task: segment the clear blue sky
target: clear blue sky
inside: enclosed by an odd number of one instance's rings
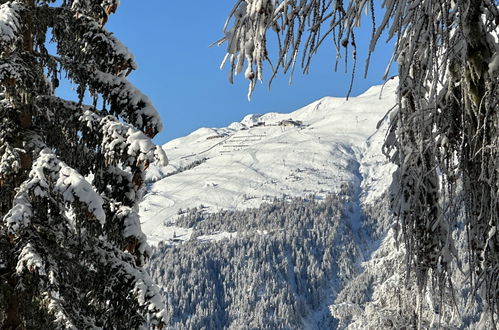
[[[274,81],[269,92],[266,84],[258,85],[250,103],[247,99],[247,83],[242,74],[236,78],[235,85],[230,85],[227,78],[229,69],[220,70],[219,65],[225,54],[225,46],[208,48],[215,40],[221,39],[224,22],[236,0],[212,1],[176,1],[154,0],[142,1],[122,0],[117,13],[111,16],[106,28],[114,33],[134,54],[139,68],[130,75],[130,80],[148,96],[161,114],[165,127],[164,131],[155,138],[156,143],[164,143],[174,138],[185,135],[200,127],[223,127],[235,121],[239,121],[248,113],[290,112],[324,96],[346,96],[351,74],[344,74],[344,66],[340,65],[339,72],[334,72],[335,53],[329,39],[313,62],[310,74],[304,76],[297,70],[293,78],[293,85],[288,84],[288,77],[282,75]],[[393,46],[385,45],[386,37],[377,45],[377,51],[372,60],[370,71],[367,79],[362,79],[365,57],[365,47],[360,51],[356,79],[352,95],[357,95],[372,85],[382,83],[381,79],[390,57]],[[371,34],[369,23],[357,36],[358,44],[365,44]],[[379,13],[377,20],[382,19]],[[366,17],[366,23],[370,20]]]

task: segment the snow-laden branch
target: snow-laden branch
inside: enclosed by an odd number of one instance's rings
[[[278,41],[279,50],[275,63],[272,67],[271,81],[281,67],[286,74],[290,69],[293,73],[300,52],[303,52],[302,66],[304,72],[308,72],[311,59],[327,36],[334,34],[334,44],[338,52],[337,62],[340,58],[339,51],[344,48],[347,52],[349,46],[353,47],[355,57],[356,45],[354,31],[354,27],[358,26],[362,12],[367,7],[371,14],[374,22],[374,13],[373,2],[365,0],[350,1],[346,9],[342,1],[322,0],[298,1],[294,0],[276,1],[258,0],[256,1],[237,1],[224,28],[225,36],[218,43],[227,42],[227,54],[221,66],[229,59],[231,65],[229,79],[232,83],[233,76],[242,72],[246,62],[245,76],[250,82],[248,97],[253,91],[257,80],[263,81],[264,61],[271,63],[270,52],[267,47],[267,31],[273,31]]]
[[[111,274],[116,279],[115,283],[131,283],[130,289],[129,293],[134,296],[141,309],[148,315],[147,320],[150,326],[161,328],[166,320],[164,319],[166,314],[165,307],[162,301],[161,295],[157,286],[151,279],[146,270],[134,267],[130,264],[129,255],[126,254],[100,241],[98,247],[91,253],[95,255],[96,260],[106,260],[105,264],[111,265]],[[114,292],[114,294],[123,294],[123,292]]]
[[[149,98],[143,94],[134,86],[124,78],[97,71],[91,77],[92,88],[98,90],[111,105],[111,113],[122,116],[127,122],[140,129],[150,137],[154,137],[159,132],[163,129],[159,114],[152,104]]]
[[[24,64],[22,60],[18,57],[13,56],[6,59],[2,58],[0,65],[0,80],[3,84],[14,85],[18,81],[27,76],[28,72],[28,68]]]
[[[166,165],[168,161],[162,148],[153,144],[149,137],[132,126],[127,124],[121,123],[112,116],[108,116],[102,117],[90,110],[86,110],[80,115],[79,120],[83,123],[84,133],[90,133],[89,136],[96,134],[102,134],[102,138],[100,144],[104,157],[111,162],[121,160],[124,164],[137,166],[141,165],[146,169],[150,163],[157,163],[162,165]]]
[[[77,206],[84,205],[86,210],[97,220],[104,226],[106,216],[102,206],[104,202],[100,195],[95,192],[91,184],[76,171],[58,159],[56,155],[48,148],[45,148],[40,151],[40,155],[33,164],[32,170],[29,175],[29,179],[22,184],[16,196],[13,207],[4,218],[3,221],[7,226],[11,234],[17,235],[30,224],[34,213],[32,206],[32,200],[38,198],[49,198],[53,197],[55,193],[64,204]]]
[[[13,45],[21,36],[20,32],[21,26],[21,14],[24,8],[23,4],[19,1],[9,1],[0,5],[0,51],[3,53]]]
[[[89,147],[99,147],[108,164],[112,163],[121,162],[124,164],[138,166],[142,164],[143,168],[147,168],[148,165],[154,163],[160,166],[166,166],[168,162],[166,155],[163,149],[159,146],[154,145],[149,137],[145,135],[142,131],[129,124],[121,122],[115,117],[98,110],[93,107],[82,105],[76,102],[68,101],[52,96],[44,96],[38,98],[36,105],[37,113],[46,121],[53,121],[58,113],[64,113],[64,119],[70,122],[74,120],[79,123],[78,128],[82,133],[82,137]]]
[[[93,18],[84,15],[80,15],[75,19],[69,20],[59,20],[55,22],[54,29],[54,35],[58,42],[57,45],[58,54],[67,58],[76,63],[84,63],[95,66],[100,71],[120,76],[128,75],[131,71],[137,68],[134,58],[129,49],[112,34],[98,24]],[[64,10],[61,15],[69,17],[74,16],[73,12],[69,10]],[[65,23],[68,21],[72,22],[68,25]]]

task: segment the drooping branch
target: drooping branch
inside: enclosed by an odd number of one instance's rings
[[[110,106],[109,113],[115,116],[122,118],[125,122],[138,128],[150,138],[162,131],[163,127],[159,114],[149,98],[138,89],[124,77],[103,72],[90,65],[83,65],[64,59],[59,59],[62,66],[68,72],[69,78],[79,85],[78,91],[80,95],[80,101],[82,101],[87,87],[95,97],[100,95]]]
[[[137,68],[133,55],[129,52],[128,48],[109,32],[99,25],[97,21],[88,16],[80,15],[74,18],[75,14],[70,10],[62,10],[58,15],[67,17],[66,19],[54,21],[54,36],[57,42],[57,52],[67,60],[76,63],[85,63],[95,68],[100,71],[118,76],[126,76],[133,70]],[[66,24],[69,20],[70,24]]]
[[[270,52],[267,47],[267,31],[275,32],[279,50],[272,72],[270,83],[281,67],[285,73],[294,71],[300,52],[303,54],[302,65],[304,72],[308,72],[312,58],[327,37],[333,34],[334,38],[334,45],[338,51],[337,62],[340,58],[340,52],[343,48],[348,54],[349,46],[353,47],[352,55],[356,53],[354,29],[360,22],[361,13],[366,7],[374,17],[374,9],[369,0],[351,1],[346,8],[342,1],[330,0],[292,1],[238,1],[231,13],[224,30],[225,36],[217,44],[227,43],[227,54],[222,66],[228,58],[231,64],[229,80],[233,81],[233,76],[241,72],[246,62],[245,76],[250,82],[248,97],[252,94],[257,80],[263,81],[264,61],[271,63]],[[232,19],[232,27],[228,27]],[[345,61],[349,60],[347,55]]]
[[[393,209],[399,220],[408,252],[407,267],[414,271],[422,292],[430,272],[443,285],[448,277],[449,264],[454,257],[458,263],[467,262],[466,258],[453,254],[452,230],[460,220],[450,216],[448,210],[465,210],[464,222],[468,231],[469,261],[474,286],[481,289],[489,310],[499,315],[499,279],[497,275],[499,267],[499,195],[498,158],[499,142],[499,51],[498,38],[499,10],[496,2],[489,0],[430,1],[384,0],[382,4],[385,12],[379,24],[374,26],[369,52],[373,52],[383,33],[396,40],[393,58],[399,65],[398,109],[385,146],[387,154],[398,166],[393,192]],[[236,2],[224,29],[225,35],[219,43],[227,42],[227,54],[224,62],[230,60],[230,81],[246,67],[245,77],[249,80],[249,96],[254,89],[257,80],[263,80],[264,61],[270,61],[271,55],[267,47],[269,30],[275,33],[279,49],[272,72],[272,77],[282,68],[284,72],[293,71],[299,52],[303,53],[302,66],[307,73],[311,59],[327,36],[331,36],[337,52],[337,62],[343,49],[353,46],[352,56],[355,61],[355,28],[361,23],[363,11],[367,11],[374,23],[374,3],[367,0],[354,0],[346,2],[339,0],[277,1],[241,0]],[[465,197],[464,204],[456,197],[460,189]]]

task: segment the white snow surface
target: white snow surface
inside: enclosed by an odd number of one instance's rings
[[[161,168],[153,167],[148,170],[148,179],[155,182],[150,184],[139,211],[142,229],[147,236],[149,243],[155,245],[161,241],[189,239],[191,231],[187,228],[175,227],[175,220],[183,210],[202,206],[206,212],[215,212],[222,209],[239,210],[258,206],[265,201],[271,201],[274,197],[316,195],[319,199],[331,192],[337,192],[343,184],[353,184],[359,202],[372,202],[388,188],[394,168],[382,153],[381,148],[387,128],[387,114],[396,104],[396,88],[398,81],[392,79],[383,86],[372,87],[361,95],[347,100],[343,98],[325,97],[291,113],[269,113],[262,115],[248,115],[240,123],[233,123],[225,128],[200,128],[187,136],[170,141],[163,146],[170,161],[168,166]],[[199,165],[189,168],[195,161],[203,161]],[[215,239],[231,235],[220,233]],[[382,125],[377,129],[379,121]]]
[[[18,37],[18,33],[20,29],[19,18],[19,14],[23,7],[22,3],[16,2],[8,2],[0,5],[0,42],[6,44],[13,43]]]

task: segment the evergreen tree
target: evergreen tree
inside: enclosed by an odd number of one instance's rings
[[[125,77],[136,67],[133,57],[122,43],[103,27],[109,16],[116,11],[120,0],[1,0],[0,5],[0,175],[0,325],[4,329],[96,328],[113,329],[135,329],[147,323],[151,328],[162,328],[164,307],[157,288],[142,267],[150,252],[137,215],[137,203],[142,194],[143,172],[151,162],[167,162],[162,149],[153,145],[150,139],[162,129],[159,116],[148,98],[133,86]],[[54,95],[62,73],[78,86],[79,102],[64,100]],[[94,98],[93,105],[83,105],[87,91]],[[47,42],[56,43],[56,54],[49,54]]]
[[[267,45],[267,34],[270,29],[276,33],[279,44],[279,52],[273,66],[273,76],[282,68],[284,72],[293,71],[300,51],[303,51],[302,67],[305,73],[309,70],[310,60],[328,35],[332,35],[339,59],[343,49],[353,57],[355,72],[356,56],[355,28],[361,23],[363,13],[368,12],[367,20],[373,22],[370,54],[384,31],[397,41],[393,56],[399,67],[398,107],[393,112],[392,128],[386,142],[387,153],[398,166],[394,179],[392,208],[399,220],[399,228],[407,248],[407,267],[415,273],[420,292],[424,291],[430,272],[442,286],[450,280],[450,261],[454,258],[461,264],[469,263],[469,277],[474,287],[488,303],[489,311],[499,314],[499,175],[499,52],[498,35],[499,13],[497,1],[487,0],[386,0],[382,2],[385,12],[380,23],[376,23],[374,0],[272,0],[239,0],[232,11],[221,42],[228,41],[226,60],[230,60],[231,70],[230,80],[246,66],[245,76],[250,82],[249,95],[253,90],[257,81],[263,81],[264,62],[271,59]],[[467,255],[457,255],[451,229],[458,224],[452,213],[465,206],[468,249]],[[463,191],[463,199],[458,198],[459,190]]]

